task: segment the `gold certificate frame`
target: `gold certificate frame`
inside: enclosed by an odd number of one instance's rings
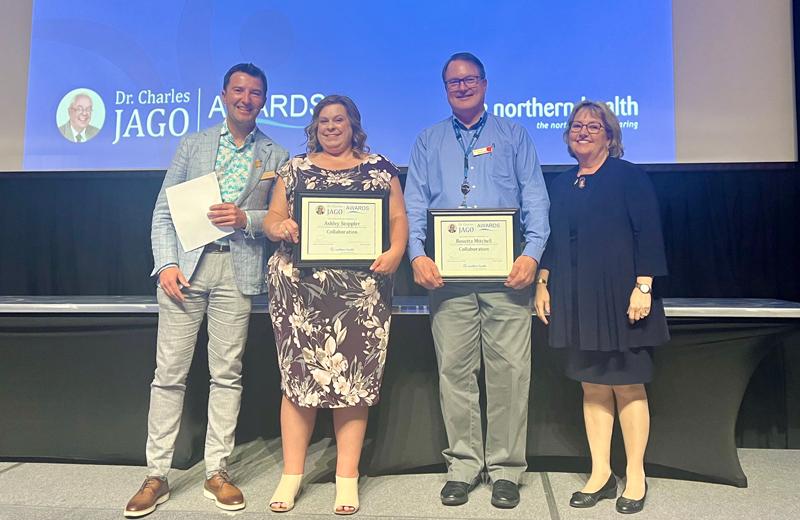
[[[294,217],[298,224],[300,232],[299,243],[295,246],[293,255],[294,265],[300,267],[353,267],[368,268],[377,257],[389,248],[388,217],[388,194],[377,194],[346,192],[337,193],[327,192],[299,191],[295,193],[294,210]]]
[[[444,281],[485,282],[494,282],[505,281],[512,268],[514,260],[521,254],[521,236],[519,208],[476,209],[461,208],[457,209],[429,209],[427,216],[427,230],[426,253],[436,264]]]

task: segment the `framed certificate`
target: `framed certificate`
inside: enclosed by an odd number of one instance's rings
[[[355,192],[327,192],[299,191],[295,193],[294,208],[294,217],[299,227],[299,242],[294,249],[294,265],[300,267],[324,266],[329,267],[369,267],[375,259],[389,247],[388,218],[388,194],[374,194]]]
[[[519,209],[480,209],[461,208],[457,209],[429,209],[427,216],[427,232],[426,253],[436,264],[442,277],[446,281],[492,282],[505,281],[512,268],[514,260],[521,254],[521,237]]]

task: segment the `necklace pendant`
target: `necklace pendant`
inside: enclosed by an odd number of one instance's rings
[[[585,176],[582,176],[578,178],[577,183],[577,187],[580,189],[584,189],[586,186],[586,180]]]

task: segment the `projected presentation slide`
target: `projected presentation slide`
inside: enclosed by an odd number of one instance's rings
[[[304,152],[304,128],[310,121],[312,108],[326,94],[350,95],[361,110],[368,145],[401,166],[407,164],[414,139],[421,130],[451,115],[441,77],[442,65],[453,52],[471,51],[485,63],[488,82],[486,108],[491,114],[523,124],[533,137],[543,164],[572,164],[562,137],[571,105],[584,98],[608,102],[622,124],[627,159],[644,163],[675,163],[675,121],[671,0],[618,0],[613,2],[447,1],[306,1],[278,2],[173,0],[133,2],[34,0],[23,161],[24,170],[155,170],[167,168],[181,136],[223,121],[225,108],[220,99],[223,73],[233,64],[250,61],[265,70],[269,81],[267,101],[258,122],[263,132],[294,153]]]

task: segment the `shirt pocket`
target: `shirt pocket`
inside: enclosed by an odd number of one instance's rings
[[[491,166],[490,175],[493,182],[498,186],[504,189],[517,190],[518,188],[515,170],[515,151],[510,145],[495,145],[491,157]]]

